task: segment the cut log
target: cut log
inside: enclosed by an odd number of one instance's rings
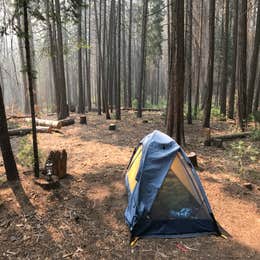
[[[110,124],[109,127],[110,132],[111,131],[115,131],[116,129],[116,125],[114,124]]]
[[[74,124],[75,124],[75,120],[72,118],[65,118],[67,119],[59,120],[59,122],[61,122],[62,127],[67,126]]]
[[[59,121],[50,120],[42,119],[36,119],[36,125],[42,126],[46,126],[59,129],[62,127],[62,123]],[[24,120],[27,122],[31,122],[31,118],[28,118]]]
[[[12,129],[8,130],[9,136],[23,136],[31,133],[32,132],[32,128],[20,128],[16,129]],[[43,127],[37,126],[36,128],[36,132],[39,133],[51,133],[51,127]]]
[[[198,168],[197,156],[196,153],[192,152],[189,154],[188,153],[188,157],[195,168]]]
[[[64,178],[67,172],[67,154],[66,150],[62,150],[62,152],[58,151],[51,151],[46,161],[45,166],[45,170],[46,174],[48,170],[47,168],[50,167],[47,165],[52,165],[52,170],[51,168],[52,175],[56,175],[59,179]]]
[[[80,116],[80,124],[87,124],[87,121],[86,116]]]

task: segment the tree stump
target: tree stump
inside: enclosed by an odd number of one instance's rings
[[[64,177],[65,177],[67,170],[67,154],[66,150],[62,150],[62,152],[58,151],[51,151],[46,161],[45,166],[45,170],[46,174],[48,170],[47,168],[51,166],[47,166],[51,164],[52,170],[51,168],[52,175],[55,175],[60,179]]]
[[[215,138],[217,139],[211,139],[211,144],[216,147],[219,148],[224,148],[223,145],[223,140],[221,139]]]
[[[188,153],[188,157],[195,168],[198,168],[197,156],[196,153],[192,152],[189,154]]]
[[[72,111],[72,113],[76,112],[76,107],[74,105],[70,105],[69,109],[71,113]]]
[[[86,116],[80,116],[80,124],[87,124],[87,121]]]
[[[116,125],[114,124],[110,124],[109,127],[110,132],[111,131],[115,131],[116,129]]]

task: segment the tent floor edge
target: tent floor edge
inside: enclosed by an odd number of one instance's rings
[[[222,234],[220,230],[214,215],[213,213],[210,213],[210,215],[212,218],[214,222],[214,226],[215,224],[217,234],[215,235],[219,236],[222,236]]]

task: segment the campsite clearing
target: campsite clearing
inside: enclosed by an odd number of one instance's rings
[[[260,170],[259,155],[254,162],[244,159],[243,164],[244,172],[239,174],[239,165],[231,145],[237,141],[225,142],[225,149],[216,149],[216,147],[203,147],[204,138],[200,123],[195,121],[193,125],[185,125],[187,147],[183,148],[187,153],[192,151],[196,152],[200,169],[198,173],[206,192],[213,211],[218,222],[232,237],[225,239],[215,236],[186,239],[141,239],[134,248],[129,248],[129,231],[124,222],[124,213],[127,203],[127,197],[124,184],[125,170],[133,150],[137,143],[147,134],[156,129],[164,131],[163,120],[160,112],[145,112],[144,117],[149,123],[143,123],[143,119],[137,120],[133,112],[129,111],[123,111],[123,121],[106,121],[104,117],[98,116],[94,113],[87,113],[87,125],[83,125],[78,122],[73,126],[62,129],[63,133],[39,134],[39,146],[43,154],[47,155],[50,150],[60,150],[65,149],[68,153],[68,176],[60,182],[60,187],[51,191],[44,190],[34,184],[32,174],[20,166],[21,186],[13,187],[14,193],[6,183],[0,185],[0,259],[36,258],[69,259],[209,259],[260,259],[260,253],[260,179],[259,174]],[[235,131],[234,125],[224,122],[212,122],[213,134],[223,134]],[[12,143],[16,156],[18,151],[19,138],[13,138]],[[248,181],[254,186],[252,191],[242,185]],[[109,131],[108,127],[111,122],[117,126],[116,131]],[[253,145],[251,140],[243,140],[245,146]],[[260,148],[260,142],[254,142],[254,147]],[[4,174],[4,169],[1,165],[0,174]]]

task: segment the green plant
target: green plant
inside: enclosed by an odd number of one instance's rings
[[[260,130],[254,130],[251,136],[251,139],[254,141],[260,141]]]
[[[33,166],[34,160],[34,156],[32,144],[28,137],[22,137],[19,143],[18,149],[17,160],[18,158],[18,163],[22,165],[22,166],[31,167]],[[39,148],[38,150],[38,154],[40,163],[44,162],[43,161],[43,157],[42,153]]]
[[[138,102],[137,99],[133,99],[132,102],[132,107],[136,109],[137,109]]]
[[[217,117],[220,118],[221,117],[220,108],[218,107],[212,106],[211,110],[211,114],[213,117]]]
[[[253,147],[253,145],[252,144],[248,145],[243,141],[239,141],[232,144],[231,143],[232,153],[232,157],[238,161],[239,171],[240,173],[244,173],[245,169],[245,161],[249,161],[253,162],[257,160],[257,157],[260,153],[257,148]]]
[[[8,121],[8,129],[10,129],[19,128],[19,124],[16,122],[12,121]]]

